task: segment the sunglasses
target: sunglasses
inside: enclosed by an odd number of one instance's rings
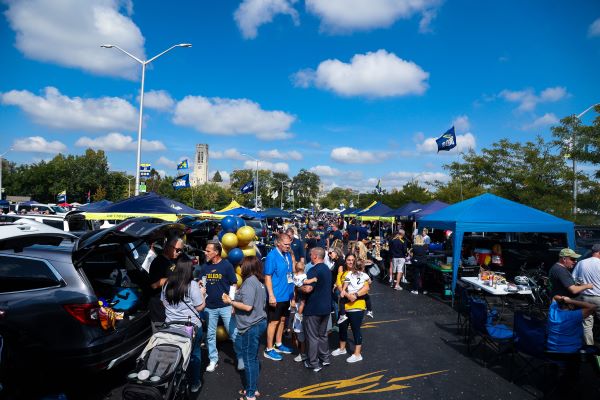
[[[172,247],[175,252],[177,253],[181,253],[185,250],[182,248]]]

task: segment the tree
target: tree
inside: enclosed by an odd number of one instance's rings
[[[301,169],[297,175],[292,180],[292,189],[294,193],[296,206],[299,207],[310,208],[317,198],[321,182],[320,178],[317,174],[310,172],[305,169]]]
[[[99,186],[96,190],[92,196],[92,201],[95,202],[102,200],[106,198],[106,191],[103,186]]]
[[[223,182],[223,180],[219,171],[216,171],[212,179],[212,182]]]
[[[342,203],[345,207],[349,207],[350,202],[355,198],[355,196],[352,189],[336,187],[331,190],[323,197],[319,201],[321,208],[330,208],[328,209],[338,208]]]

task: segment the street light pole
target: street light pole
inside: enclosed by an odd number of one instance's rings
[[[281,182],[281,193],[280,208],[283,209],[283,195],[284,183],[288,182],[285,180],[279,180],[277,181]]]
[[[576,218],[577,212],[577,187],[576,164],[576,160],[572,153],[571,155],[572,160],[573,180],[573,217]],[[585,110],[576,116],[577,120],[580,122],[581,118],[588,112],[600,104],[600,102],[589,107]],[[571,143],[571,154],[575,148],[575,129],[572,133]]]
[[[116,45],[108,44],[100,45],[104,48],[114,48],[122,52],[142,65],[142,73],[141,84],[140,99],[139,112],[138,131],[137,154],[136,160],[135,181],[135,196],[139,195],[140,177],[141,152],[142,138],[142,128],[143,106],[144,92],[145,74],[146,66],[156,59],[168,52],[177,47],[192,47],[192,45],[188,43],[183,43],[174,45],[148,60],[144,61],[133,55]]]
[[[247,154],[243,153],[242,154],[242,155],[256,161],[256,165],[255,182],[255,208],[257,212],[258,210],[258,185],[259,187],[258,174],[259,162],[260,160],[253,157]]]
[[[131,197],[130,183],[132,179],[136,178],[134,177],[128,177],[126,173],[124,173],[125,178],[128,180],[128,197]]]
[[[4,155],[13,150],[13,148],[9,148],[8,150],[1,154],[0,155],[0,200],[2,200],[3,187],[2,186],[2,173],[3,167],[2,169],[3,164],[2,160]]]

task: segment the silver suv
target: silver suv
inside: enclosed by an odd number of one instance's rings
[[[20,367],[45,366],[50,368],[89,369],[110,369],[140,351],[151,335],[151,327],[145,299],[148,285],[146,272],[141,267],[149,248],[147,243],[159,241],[167,235],[182,235],[185,226],[146,218],[139,218],[126,221],[109,229],[89,232],[79,238],[69,233],[35,222],[17,222],[0,225],[0,334],[3,338],[2,367],[4,371]],[[125,301],[124,318],[116,321],[114,328],[101,327],[99,298],[115,306],[124,290],[133,296]]]

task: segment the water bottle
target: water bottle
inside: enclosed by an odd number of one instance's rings
[[[188,316],[188,319],[185,325],[185,330],[187,334],[189,337],[193,337],[193,325],[191,321],[191,316]]]

